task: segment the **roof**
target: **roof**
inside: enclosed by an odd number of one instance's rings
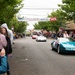
[[[64,29],[71,30],[75,30],[75,23],[72,21],[68,21],[66,25],[66,28]]]

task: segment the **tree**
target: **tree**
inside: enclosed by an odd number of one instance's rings
[[[73,20],[75,23],[75,0],[62,0],[62,3],[64,4],[60,5],[59,3],[59,5],[66,15],[67,19],[69,20]]]
[[[41,29],[40,25],[36,23],[34,25],[34,29]]]
[[[14,17],[14,13],[15,14],[19,11],[22,6],[21,2],[23,1],[21,0],[0,0],[0,24],[4,23],[5,22],[8,24],[10,20]]]
[[[39,21],[37,25],[36,23],[34,26],[35,29],[41,29],[49,31],[50,29],[50,21]]]
[[[20,33],[26,32],[25,31],[28,24],[27,22],[18,22],[18,25],[17,26],[15,25],[17,28],[16,27],[15,32]]]
[[[52,21],[51,20],[49,21],[39,21],[38,24],[36,24],[34,25],[35,29],[39,29],[37,28],[49,31],[53,31],[58,32],[59,28],[64,27],[65,27],[66,20],[65,17],[66,14],[60,9],[58,11],[57,9],[54,13],[53,11],[49,16],[48,14],[48,18],[54,18],[55,16],[56,20]]]
[[[13,25],[14,27],[14,31],[18,33],[21,33],[25,31],[28,24],[27,22],[20,22],[15,18],[17,17],[13,17],[13,18],[9,23],[10,26],[8,27],[11,29]]]
[[[58,11],[57,9],[54,13],[53,11],[50,15],[47,16],[51,18],[56,17],[56,20],[54,21],[50,21],[50,24],[51,30],[58,32],[58,31],[60,27],[64,27],[65,25],[65,20],[66,22],[65,17],[65,16],[64,12],[60,9]]]

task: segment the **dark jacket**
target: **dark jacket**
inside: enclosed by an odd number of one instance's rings
[[[12,53],[12,49],[11,42],[9,37],[6,37],[7,42],[7,46],[5,47],[6,55]]]

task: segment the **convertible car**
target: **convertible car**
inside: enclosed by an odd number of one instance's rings
[[[57,50],[57,51],[59,54],[67,52],[75,52],[75,40],[74,40],[71,38],[57,38],[56,40],[51,43],[52,50],[55,50],[53,49]]]
[[[38,42],[46,42],[47,40],[45,36],[41,35],[37,37],[36,40]]]

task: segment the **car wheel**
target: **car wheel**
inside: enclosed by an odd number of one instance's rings
[[[60,46],[58,46],[57,53],[60,54],[61,54]]]
[[[54,50],[53,45],[52,43],[51,46],[51,50]]]
[[[39,41],[37,40],[36,40],[37,42]]]
[[[47,40],[44,41],[47,42]]]

